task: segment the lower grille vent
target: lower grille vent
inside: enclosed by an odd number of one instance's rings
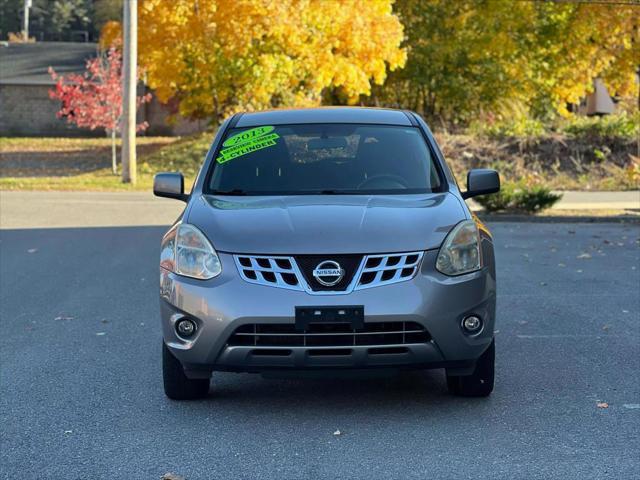
[[[397,345],[426,343],[430,341],[430,336],[426,329],[416,322],[378,322],[374,323],[366,323],[364,329],[354,331],[349,323],[324,323],[310,324],[306,331],[298,331],[293,324],[249,324],[238,327],[227,342],[229,346],[285,347],[303,346],[314,347],[371,346]]]

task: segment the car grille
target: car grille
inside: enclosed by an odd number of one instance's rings
[[[424,252],[408,252],[404,253],[365,255],[319,255],[289,256],[234,255],[235,262],[242,279],[250,283],[306,292],[310,294],[343,294],[358,290],[396,283],[409,280],[417,274]],[[329,287],[321,285],[313,276],[312,272],[317,265],[326,260],[336,261],[345,271],[344,277],[338,284]]]
[[[246,282],[295,290],[304,290],[300,281],[300,273],[292,258],[284,256],[257,256],[235,255],[234,259],[241,276]]]
[[[356,290],[395,283],[412,278],[416,273],[422,256],[422,252],[413,252],[409,253],[384,255],[368,255],[365,260],[364,266],[360,273],[358,281],[355,287]]]
[[[352,329],[350,323],[322,323],[310,324],[306,330],[302,331],[297,330],[293,324],[248,324],[238,327],[231,336],[227,343],[230,346],[288,347],[300,346],[313,347],[371,346],[401,345],[426,343],[430,341],[430,335],[423,326],[415,322],[374,322],[365,324],[364,328],[359,330]]]

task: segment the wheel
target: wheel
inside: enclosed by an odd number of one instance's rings
[[[477,361],[474,371],[471,375],[463,376],[454,376],[447,374],[447,385],[450,393],[461,396],[476,397],[484,397],[489,396],[493,389],[494,385],[495,347],[495,339]]]
[[[209,388],[209,379],[190,379],[186,377],[182,365],[163,342],[163,353],[162,358],[164,389],[166,396],[175,400],[189,400],[202,398],[207,395]]]

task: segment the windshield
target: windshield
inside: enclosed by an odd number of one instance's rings
[[[235,195],[349,194],[393,194],[422,193],[439,191],[441,181],[425,139],[417,128],[409,127],[349,124],[302,124],[292,125],[266,126],[229,130],[212,166],[213,170],[209,177],[209,193]]]

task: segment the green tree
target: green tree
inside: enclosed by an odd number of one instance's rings
[[[404,69],[391,74],[385,86],[376,92],[384,102],[417,110],[430,118],[444,118],[454,121],[464,121],[483,109],[495,109],[505,97],[517,96],[526,76],[526,51],[520,47],[529,29],[527,12],[532,7],[526,2],[506,2],[502,0],[464,1],[451,2],[444,0],[427,1],[417,0],[401,0],[396,3],[396,9],[404,25],[407,36],[405,43],[408,49],[408,60]]]
[[[44,32],[48,39],[57,40],[67,40],[72,30],[84,30],[93,33],[92,28],[92,2],[88,0],[34,0],[31,12],[31,16],[33,20],[33,24],[36,29]]]
[[[93,22],[96,30],[100,31],[105,24],[110,21],[122,21],[123,0],[95,0],[94,5],[94,11]]]
[[[373,98],[364,102],[407,107],[419,111],[432,120],[442,119],[448,123],[468,122],[479,117],[494,118],[531,114],[542,118],[557,114],[568,114],[567,104],[575,103],[590,92],[595,78],[602,78],[613,93],[628,94],[633,91],[635,74],[640,64],[640,7],[602,3],[487,0],[397,0],[395,8],[405,27],[408,58],[405,69],[391,73],[384,87],[375,89]]]
[[[612,95],[627,95],[637,92],[636,73],[640,68],[640,6],[621,5],[613,0],[609,2],[601,0],[601,3],[536,3],[532,25],[535,43],[531,45],[530,74],[534,87],[530,101],[534,114],[541,116],[552,111],[567,115],[567,105],[577,103],[587,94],[592,91],[594,78],[602,78]]]
[[[34,36],[38,39],[42,36],[46,40],[69,40],[72,30],[87,31],[92,38],[96,32],[93,27],[93,2],[89,0],[33,0],[30,12],[30,36]],[[9,33],[16,33],[22,31],[22,24],[24,0],[0,0],[0,26],[2,37],[6,38]]]
[[[4,39],[8,38],[8,33],[17,33],[21,31],[21,21],[23,1],[19,0],[0,0],[0,38]]]

